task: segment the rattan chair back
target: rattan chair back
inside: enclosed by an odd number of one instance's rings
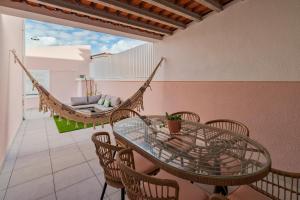
[[[232,120],[226,119],[219,119],[215,120],[207,121],[208,122],[204,123],[210,126],[227,130],[235,133],[240,134],[244,136],[248,136],[249,138],[249,130],[247,126],[240,122]]]
[[[109,133],[105,132],[97,132],[92,135],[92,140],[95,145],[96,150],[96,154],[98,155],[100,165],[102,166],[107,184],[117,188],[122,188],[124,187],[122,183],[121,178],[120,169],[115,158],[115,154],[123,148],[111,144]]]
[[[125,109],[118,109],[113,112],[110,117],[110,125],[113,127],[115,123],[123,119],[137,116],[141,118],[142,119],[141,115],[135,111],[134,110],[123,108]]]
[[[152,177],[135,171],[134,160],[133,153],[131,149],[125,149],[118,152],[117,158],[121,171],[121,176],[123,184],[125,187],[126,193],[130,200],[178,200],[179,191],[179,187],[177,182],[173,180],[161,179]]]
[[[146,122],[142,116],[134,110],[128,109],[124,108],[126,109],[118,109],[111,114],[110,119],[110,124],[113,130],[113,132],[115,135],[114,131],[113,126],[114,128],[114,124],[123,119],[134,117],[138,117],[145,121]],[[117,144],[121,146],[126,147],[127,145],[122,143],[121,141],[117,140]]]
[[[181,118],[185,120],[196,122],[200,122],[200,116],[197,114],[193,112],[187,111],[182,111],[178,112],[172,113],[172,115],[181,115]]]
[[[271,169],[268,175],[261,180],[254,183],[250,185],[252,188],[265,195],[275,200],[300,200],[300,173],[293,173],[285,171],[275,169]]]

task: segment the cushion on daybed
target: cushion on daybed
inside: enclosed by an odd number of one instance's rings
[[[113,107],[118,106],[121,102],[121,101],[120,97],[118,97],[112,96],[110,99],[110,105]]]
[[[106,95],[102,95],[98,102],[99,105],[103,105],[106,97]]]
[[[100,98],[98,102],[97,103],[97,104],[102,105],[103,105],[103,104],[105,100],[104,98]]]
[[[89,96],[88,99],[88,104],[96,104],[99,100],[101,97],[101,95],[97,95],[93,96]]]
[[[88,103],[87,98],[88,97],[71,97],[71,104],[72,106],[85,105]]]
[[[107,111],[113,109],[113,107],[106,107],[102,105],[96,104],[93,106],[98,109],[103,111]]]
[[[110,100],[106,99],[105,100],[103,106],[106,107],[110,107]]]
[[[110,110],[107,108],[112,108],[117,106],[122,103],[120,97],[113,96],[107,95],[94,95],[96,96],[82,97],[71,97],[71,106],[76,106],[76,108],[78,108],[85,105],[88,107],[92,106],[97,105],[97,106],[99,110],[101,106],[101,110]],[[106,106],[104,106],[105,100],[106,102]]]

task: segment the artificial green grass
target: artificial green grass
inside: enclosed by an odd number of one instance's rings
[[[69,121],[69,123],[67,123],[67,120],[62,118],[60,119],[59,120],[59,116],[55,116],[53,117],[59,132],[60,133],[70,132],[73,131],[82,129],[87,128],[93,127],[93,124],[87,124],[86,128],[85,126],[84,128],[84,124],[80,122],[77,122],[77,128],[76,126],[76,122],[72,121]]]

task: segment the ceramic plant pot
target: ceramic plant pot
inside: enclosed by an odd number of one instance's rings
[[[181,120],[167,120],[167,122],[170,133],[178,133],[180,131],[181,127]]]

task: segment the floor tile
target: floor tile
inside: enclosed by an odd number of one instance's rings
[[[92,178],[86,180],[79,183],[73,185],[57,192],[57,194],[58,200],[98,200],[100,197],[102,189],[98,181],[97,181],[96,177],[92,177]]]
[[[87,140],[91,140],[91,137],[94,132],[95,132],[94,130],[86,129],[80,129],[82,130],[73,131],[71,134],[75,141],[78,142],[84,141]]]
[[[37,143],[32,142],[32,144],[28,144],[24,145],[21,146],[20,151],[18,155],[18,157],[24,156],[40,152],[45,151],[49,149],[48,147],[48,143],[47,142]]]
[[[58,199],[87,200],[99,199],[102,191],[102,187],[105,182],[102,169],[99,163],[91,138],[93,133],[99,131],[112,130],[108,124],[104,128],[100,127],[84,129],[79,130],[62,134],[58,133],[56,125],[53,119],[47,114],[40,113],[35,110],[30,110],[26,115],[26,119],[22,124],[7,156],[8,158],[3,166],[3,170],[0,173],[0,200],[4,197],[5,193],[1,188],[8,188],[5,200],[12,200],[16,199],[29,200],[57,200],[53,190],[56,189]],[[116,199],[120,199],[119,190],[109,186],[107,188],[105,199],[109,200],[110,196]],[[53,183],[53,178],[55,183],[55,189]]]
[[[35,200],[39,198],[44,197],[50,194],[53,194],[54,192],[53,178],[51,174],[48,176],[42,177],[26,183],[24,184],[18,185],[14,187],[9,188],[6,195],[5,200],[21,200],[19,199],[26,200]]]
[[[56,200],[56,198],[55,194],[50,194],[52,195],[48,195],[44,197],[37,199],[38,200]]]
[[[24,136],[23,140],[22,145],[32,145],[34,142],[34,144],[39,143],[44,143],[46,142],[47,144],[47,137],[45,133],[37,133],[39,134],[34,133],[36,134],[24,135]]]
[[[95,147],[92,142],[91,140],[85,140],[78,143],[78,145],[80,150],[83,154],[85,156],[86,160],[92,160],[98,158],[95,152]]]
[[[62,146],[73,144],[74,142],[73,138],[68,135],[56,134],[58,135],[48,136],[48,139],[50,148],[56,148]]]
[[[42,129],[43,130],[35,129],[26,129],[28,130],[24,131],[24,135],[25,137],[29,136],[40,135],[46,135],[46,130]]]
[[[37,165],[41,163],[49,162],[50,160],[49,151],[45,151],[36,153],[30,155],[17,158],[14,169],[18,169],[34,165]]]
[[[85,159],[80,151],[74,151],[74,153],[67,154],[65,155],[55,156],[51,156],[52,167],[54,172],[56,172],[63,169],[79,164],[85,162]]]
[[[121,191],[120,190],[110,195],[109,196],[110,200],[120,200],[121,198]],[[125,200],[129,200],[130,199],[126,196],[128,195],[125,195]]]
[[[32,130],[39,131],[45,131],[45,124],[43,120],[37,120],[31,121],[30,119],[30,121],[27,125],[24,131],[25,131],[25,135],[28,130],[30,131]]]
[[[84,149],[86,150],[82,150],[82,152],[84,156],[86,159],[86,160],[90,161],[89,160],[97,159],[98,158],[96,154],[94,149]]]
[[[90,166],[95,174],[98,174],[103,172],[103,170],[101,166],[100,165],[98,157],[97,159],[95,159],[88,161],[89,166]]]
[[[112,187],[108,185],[106,190],[106,194],[110,195],[118,191],[119,191],[119,189]],[[96,176],[102,186],[103,184],[104,186],[105,182],[104,174],[102,173],[98,174]]]
[[[80,153],[79,147],[75,144],[70,144],[72,145],[67,145],[51,149],[50,150],[50,156],[53,157],[68,156],[75,153]]]
[[[63,188],[79,182],[83,180],[93,176],[93,173],[89,167],[87,163],[85,163],[72,167],[66,169],[58,172],[54,174],[54,178],[56,189],[57,190],[59,190]]]
[[[8,185],[11,174],[9,171],[8,173],[4,173],[0,174],[0,190],[6,189]]]
[[[50,161],[45,161],[47,162],[41,163],[27,167],[18,169],[13,171],[12,175],[10,180],[9,187],[26,182],[43,176],[48,175],[52,173],[51,165]]]
[[[1,175],[1,173],[5,173],[12,172],[14,167],[15,161],[15,159],[7,159],[9,160],[5,160],[4,165],[3,163],[2,169],[0,173]]]
[[[105,178],[103,173],[98,173],[100,174],[96,174],[96,176],[99,181],[103,186],[105,182]]]
[[[0,200],[3,200],[5,195],[5,191],[7,190],[0,190]]]
[[[54,120],[52,118],[46,121],[46,127],[45,125],[46,129],[46,134],[49,135],[53,135],[60,134],[62,133],[59,133],[58,129],[55,123],[54,124]]]
[[[106,190],[106,194],[109,196],[115,193],[120,191],[122,189],[116,188],[115,188],[111,186],[108,185]]]
[[[22,137],[18,137],[18,138],[14,140],[7,154],[6,155],[6,160],[15,160],[17,158],[21,145],[23,139]]]
[[[87,149],[91,148],[95,150],[95,148],[94,144],[91,139],[89,139],[79,142],[78,143],[79,148],[82,149]]]
[[[57,128],[48,128],[47,126],[46,131],[47,129],[46,134],[49,136],[53,136],[54,135],[61,134],[61,132],[60,134]]]

